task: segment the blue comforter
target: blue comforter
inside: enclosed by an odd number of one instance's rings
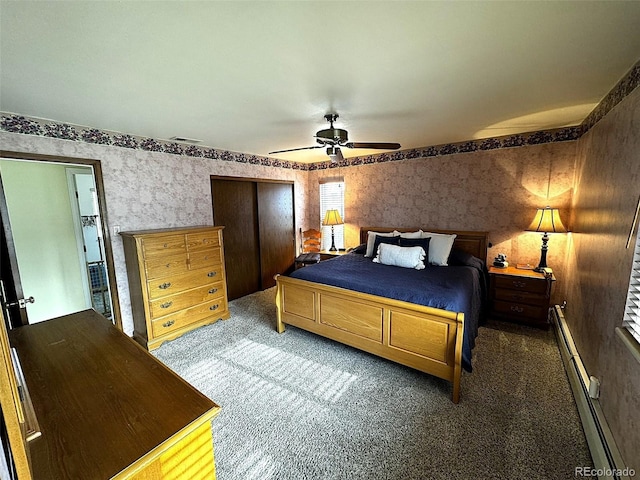
[[[290,276],[296,278],[334,286],[436,308],[465,313],[463,344],[462,367],[471,373],[471,351],[474,346],[480,320],[484,307],[484,300],[486,296],[486,269],[483,262],[475,257],[465,256],[454,265],[444,267],[432,266],[419,270],[378,264],[358,253],[350,253],[296,270]]]

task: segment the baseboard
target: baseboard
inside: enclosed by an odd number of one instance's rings
[[[597,477],[602,479],[628,480],[636,473],[626,468],[604,416],[598,399],[599,391],[598,379],[589,376],[583,364],[565,320],[563,312],[559,305],[554,305],[551,314],[551,321],[555,331],[561,355],[578,410],[594,465],[594,470],[578,470],[586,466],[576,466],[575,477]]]

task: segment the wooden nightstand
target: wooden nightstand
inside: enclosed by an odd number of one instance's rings
[[[324,250],[320,251],[321,261],[330,259],[331,258],[338,256],[345,255],[343,254],[349,253],[345,250],[341,250],[333,251]]]
[[[491,266],[489,270],[490,278],[490,317],[503,319],[542,328],[549,328],[548,317],[552,287],[556,279],[553,275],[546,277],[542,274],[532,270],[518,269],[514,267],[500,268]]]

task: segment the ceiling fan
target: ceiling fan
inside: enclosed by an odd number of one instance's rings
[[[315,136],[318,145],[269,152],[269,154],[274,154],[295,151],[310,149],[326,148],[326,151],[332,162],[345,160],[339,147],[394,150],[401,148],[399,143],[369,142],[348,142],[348,133],[345,129],[334,128],[334,123],[339,117],[337,113],[331,114],[327,114],[323,117],[331,124],[329,128],[318,131]]]

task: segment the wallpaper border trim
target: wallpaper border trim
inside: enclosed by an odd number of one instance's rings
[[[156,152],[161,152],[184,156],[209,158],[248,164],[309,171],[405,160],[472,152],[576,140],[589,130],[629,94],[640,85],[640,60],[631,69],[601,101],[580,125],[562,128],[430,146],[389,153],[353,157],[334,163],[329,161],[314,163],[305,163],[289,161],[207,147],[137,136],[43,119],[7,112],[1,112],[0,129],[12,133],[40,136]]]

